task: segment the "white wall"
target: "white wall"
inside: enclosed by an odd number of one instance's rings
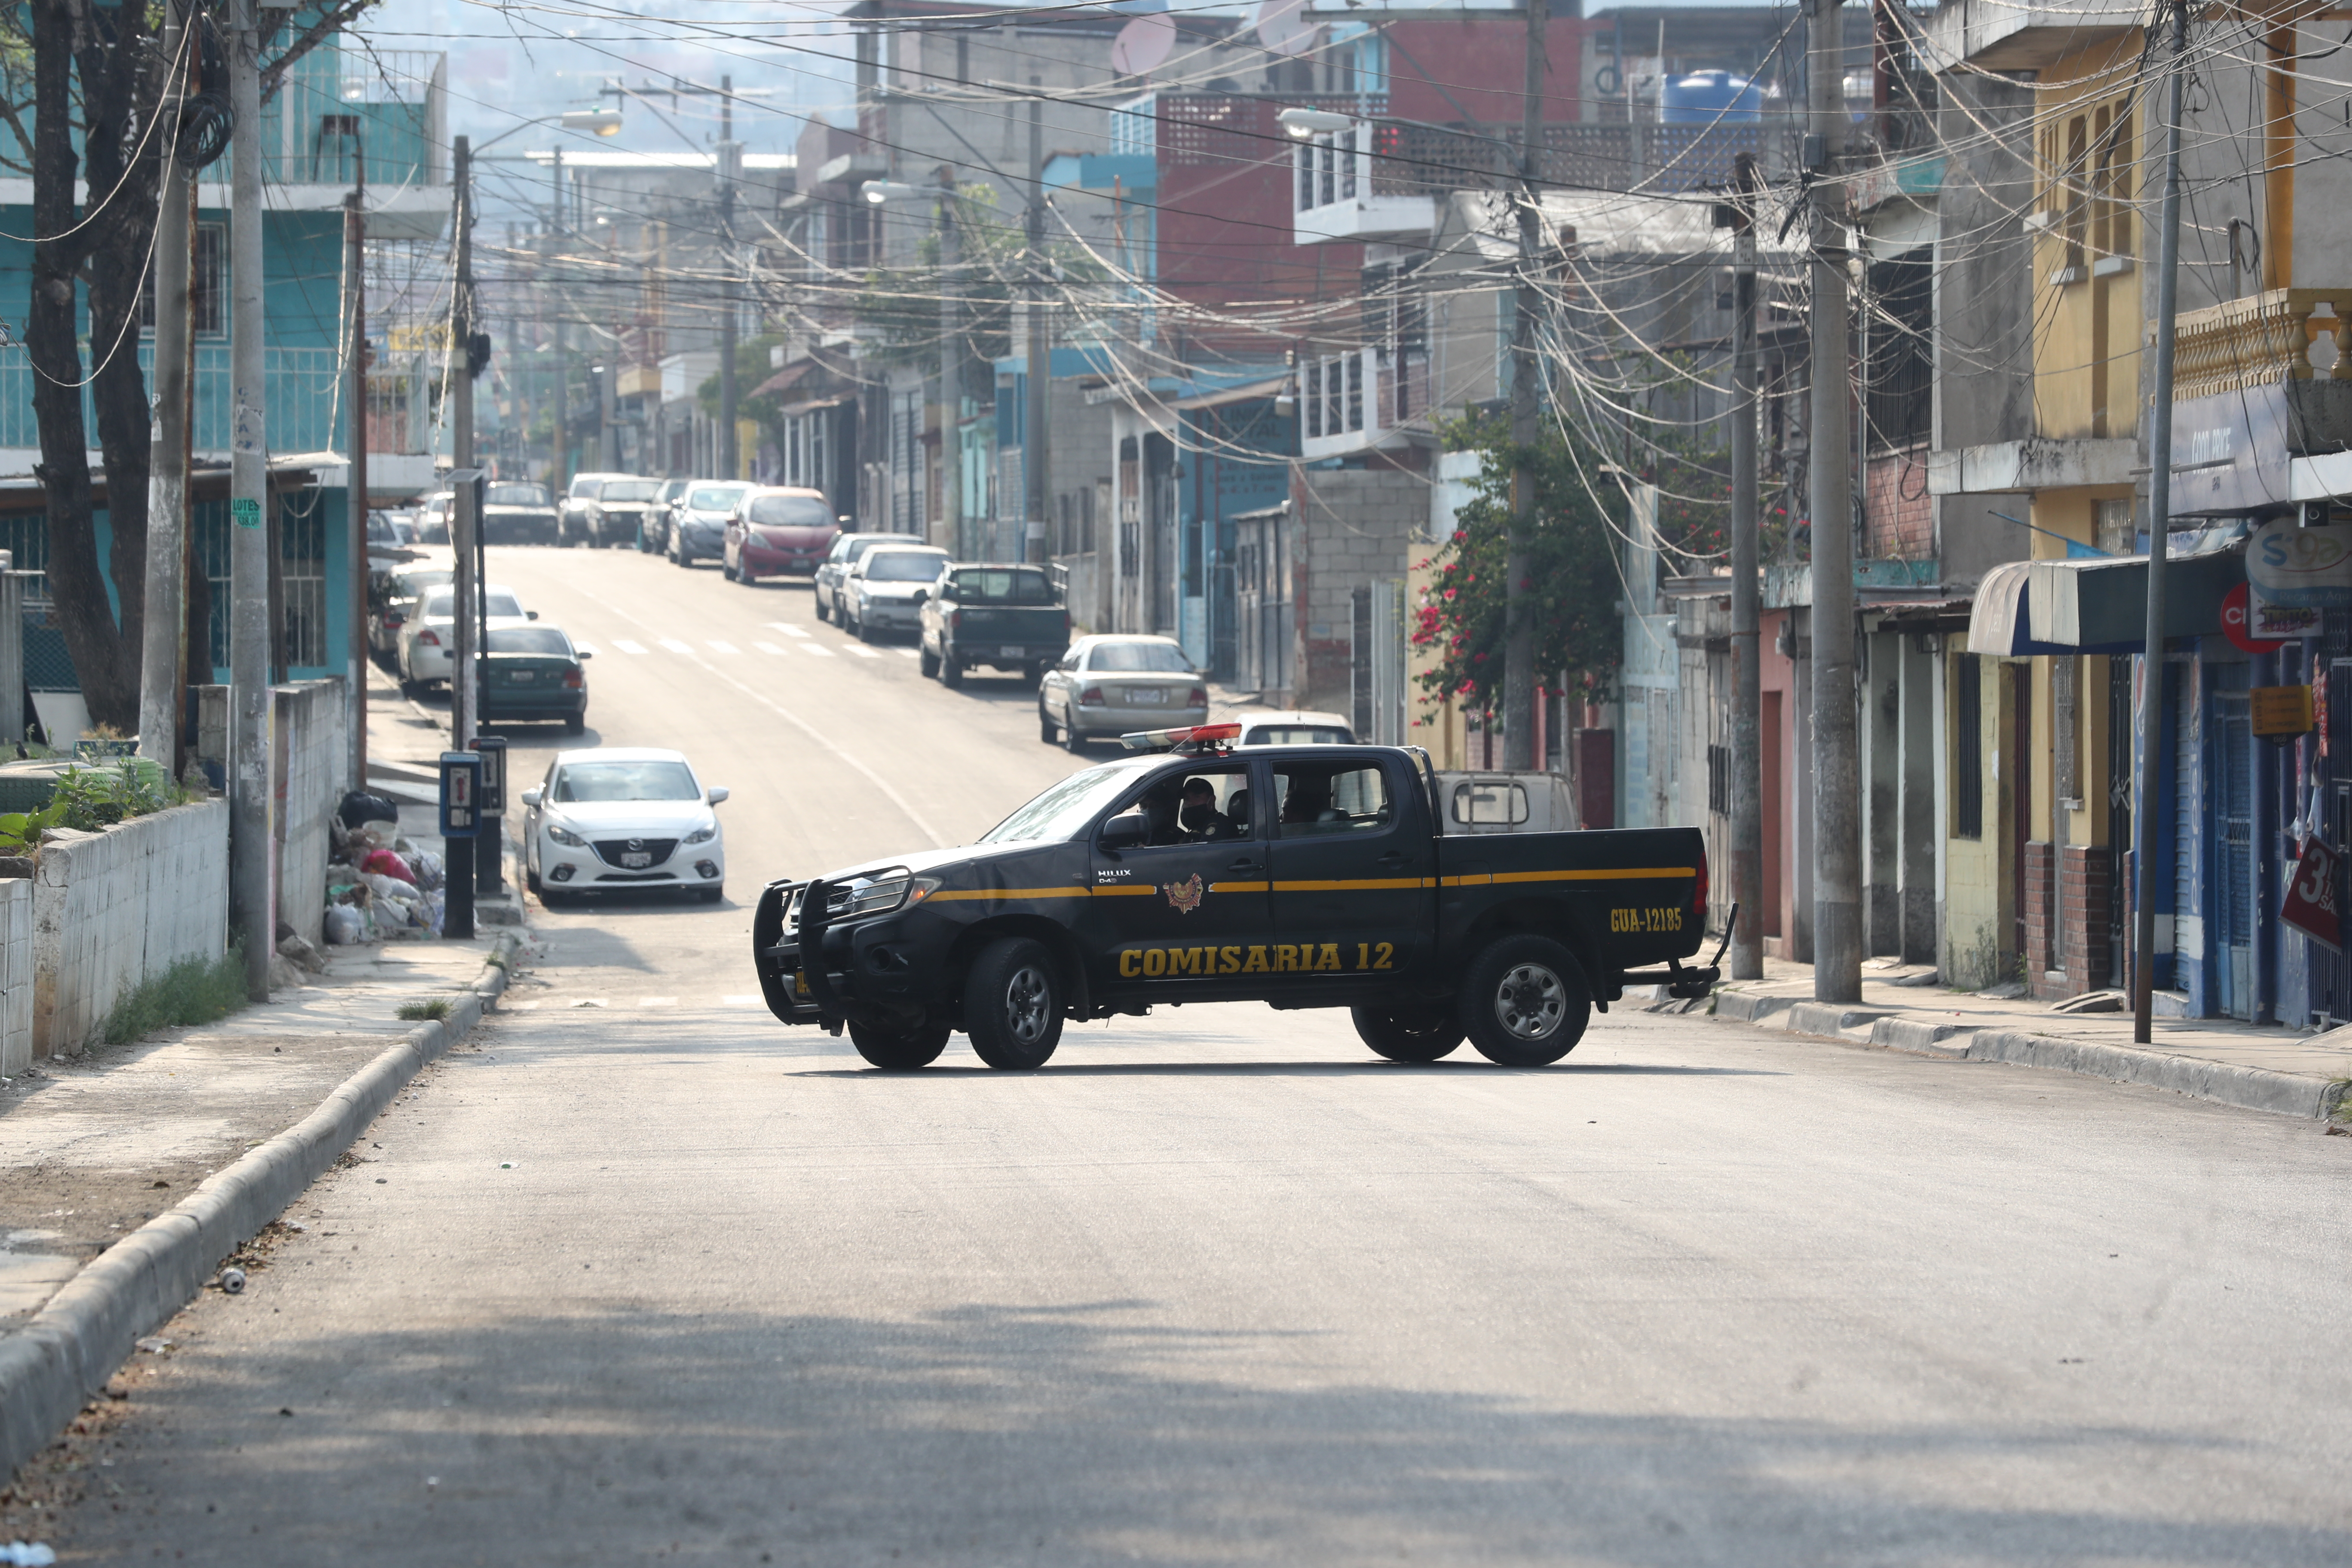
[[[34,1003],[33,931],[34,886],[29,879],[13,878],[0,880],[0,1076],[15,1077],[30,1067],[34,1055],[32,1031]]]
[[[325,870],[331,845],[328,824],[349,784],[348,723],[343,681],[332,678],[276,688],[273,780],[277,793],[278,919],[314,943],[322,939]]]

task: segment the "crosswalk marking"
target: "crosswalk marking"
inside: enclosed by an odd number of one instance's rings
[[[740,650],[730,644],[724,641],[706,638],[707,646],[716,652],[726,655],[737,655]]]
[[[721,1005],[733,1006],[749,1006],[764,1005],[764,996],[757,994],[735,994],[722,995],[719,1000]]]
[[[814,642],[807,642],[796,645],[803,651],[812,655],[827,658],[835,657],[833,649]]]
[[[782,647],[764,641],[757,641],[752,645],[757,650],[768,655],[783,656],[787,650]]]
[[[893,651],[903,657],[911,658],[919,657],[919,648],[912,647],[894,647]]]
[[[861,644],[852,643],[844,645],[848,652],[858,657],[867,658],[877,658],[881,657],[877,650]]]
[[[775,629],[793,637],[808,637],[811,634],[804,627],[789,623],[772,622],[765,624]]]
[[[670,651],[681,654],[691,655],[694,651],[690,644],[674,638],[662,638],[659,645]]]
[[[646,653],[646,648],[638,643],[628,639],[614,639],[614,646],[622,651],[633,655],[642,655]]]
[[[674,996],[646,996],[638,999],[638,1005],[646,1008],[669,1007],[677,1005],[677,998]]]

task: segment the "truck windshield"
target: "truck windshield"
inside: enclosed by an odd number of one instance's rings
[[[546,489],[538,484],[516,483],[492,484],[487,488],[486,506],[545,507],[551,505]]]
[[[1135,780],[1135,770],[1124,766],[1090,769],[1060,781],[1011,815],[976,842],[982,844],[1069,841],[1086,831],[1097,815],[1110,805]]]

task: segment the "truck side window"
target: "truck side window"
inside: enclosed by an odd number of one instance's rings
[[[1247,768],[1241,766],[1206,767],[1180,774],[1163,775],[1114,816],[1139,816],[1145,824],[1144,842],[1149,847],[1209,842],[1253,837]]]
[[[1393,821],[1393,809],[1384,773],[1378,765],[1349,763],[1298,763],[1276,769],[1276,792],[1280,804],[1280,834],[1285,838],[1383,830]]]
[[[1527,822],[1529,813],[1526,789],[1517,782],[1483,781],[1457,784],[1453,792],[1452,813],[1454,822],[1466,825],[1516,825]]]

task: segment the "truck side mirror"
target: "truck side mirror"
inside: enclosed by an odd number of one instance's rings
[[[1113,817],[1104,824],[1098,837],[1099,847],[1106,852],[1116,853],[1120,850],[1143,846],[1148,835],[1148,825],[1141,816],[1129,814]]]
[[[929,591],[919,587],[912,595],[912,602],[919,605],[927,601],[930,596]]]

